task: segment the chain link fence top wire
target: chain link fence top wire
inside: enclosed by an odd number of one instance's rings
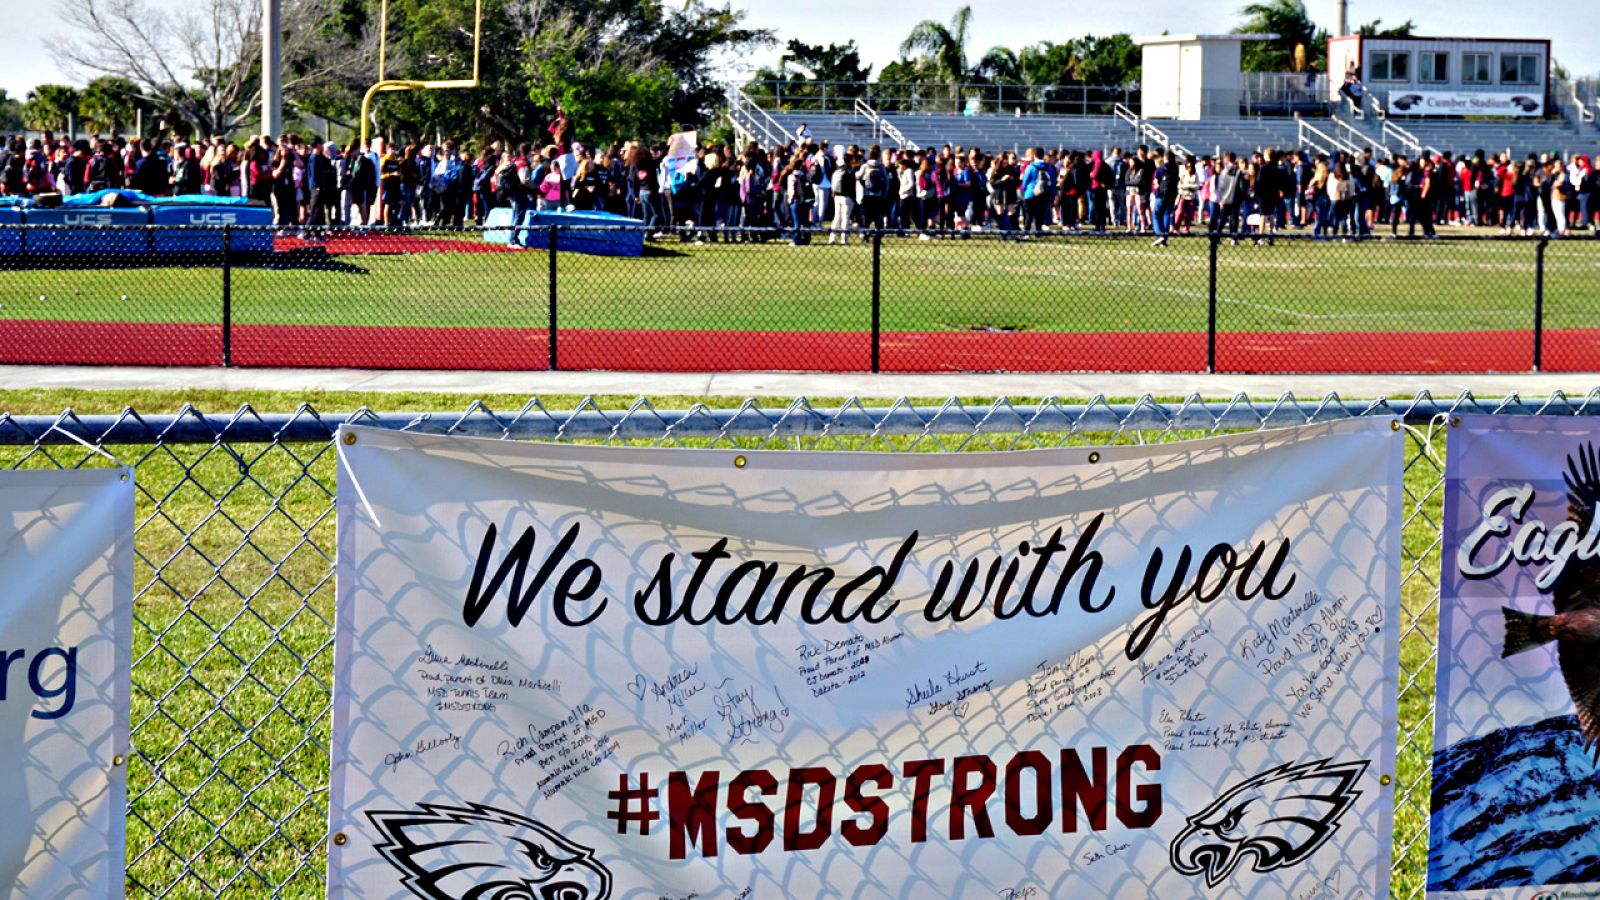
[[[614,445],[904,452],[993,450],[1156,442],[1370,415],[1396,417],[1407,424],[1394,895],[1420,897],[1425,873],[1445,435],[1450,417],[1463,412],[1533,415],[1600,415],[1600,388],[1584,397],[1476,399],[1470,395],[1350,402],[1337,397],[1158,402],[1146,395],[1134,402],[969,403],[864,405],[856,401],[821,409],[802,399],[781,407],[750,400],[731,408],[658,409],[645,399],[619,409],[589,403],[554,411],[535,399],[511,413],[475,403],[462,412],[325,414],[307,406],[282,414],[243,407],[229,415],[213,415],[188,407],[174,415],[0,416],[0,464],[16,468],[72,468],[113,463],[134,465],[137,473],[134,683],[128,818],[128,889],[156,896],[322,894],[325,876],[334,575],[335,428],[344,421],[424,432]]]
[[[1175,234],[1158,246],[1148,234],[966,231],[811,232],[805,246],[773,228],[556,228],[552,255],[548,228],[230,230],[232,253],[221,252],[222,230],[153,226],[84,230],[0,224],[0,363],[282,366],[526,370],[545,369],[899,371],[1198,371],[1267,372],[1599,370],[1600,241],[1467,237],[1422,239],[1281,234],[1265,239]],[[590,253],[613,239],[643,247],[635,258]]]

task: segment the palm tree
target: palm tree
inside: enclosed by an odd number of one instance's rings
[[[968,77],[966,54],[972,10],[970,6],[964,6],[953,15],[948,25],[930,19],[917,23],[900,47],[900,55],[907,57],[918,54],[928,57],[934,64],[941,77],[954,86],[963,83]]]
[[[1265,42],[1247,42],[1242,48],[1242,68],[1247,71],[1287,71],[1292,70],[1296,46],[1305,46],[1307,54],[1326,42],[1326,32],[1320,30],[1311,19],[1303,0],[1255,0],[1240,9],[1246,20],[1235,29],[1235,33],[1273,33],[1279,36],[1276,40]]]

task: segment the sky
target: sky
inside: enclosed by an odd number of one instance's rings
[[[1210,0],[1141,0],[1136,4],[1116,2],[1016,4],[974,0],[969,54],[974,61],[993,45],[1020,47],[1043,40],[1058,42],[1088,34],[1216,33],[1230,30],[1240,21],[1233,3]],[[1379,17],[1390,26],[1413,18],[1421,35],[1551,38],[1555,59],[1576,75],[1600,75],[1600,3],[1562,4],[1548,16],[1530,15],[1527,7],[1498,0],[1466,0],[1448,5],[1432,0],[1351,0],[1348,11],[1352,27]],[[917,21],[931,17],[946,21],[962,3],[952,0],[733,0],[751,25],[773,29],[780,40],[776,46],[750,56],[750,67],[775,63],[787,38],[824,44],[854,40],[875,71],[896,58],[898,45]],[[20,41],[12,41],[0,66],[0,87],[19,98],[37,84],[51,82],[79,83],[83,80],[57,69],[45,47],[42,35],[62,31],[37,19],[42,25]],[[1337,16],[1336,0],[1306,0],[1313,19],[1331,31]],[[150,0],[168,9],[192,0]]]

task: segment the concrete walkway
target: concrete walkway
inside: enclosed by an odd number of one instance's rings
[[[662,397],[768,397],[859,398],[1032,397],[1051,395],[1066,398],[1154,396],[1275,397],[1289,391],[1304,399],[1336,393],[1343,397],[1412,396],[1427,390],[1436,396],[1454,396],[1466,391],[1485,398],[1515,393],[1530,397],[1547,395],[1558,390],[1580,396],[1600,386],[1600,373],[1564,373],[1473,375],[1256,375],[1049,373],[1043,374],[906,374],[547,372],[398,371],[346,369],[289,369],[35,366],[0,366],[0,389],[178,390],[431,392],[470,395],[610,395]]]

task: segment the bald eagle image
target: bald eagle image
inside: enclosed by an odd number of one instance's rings
[[[462,806],[423,804],[412,810],[369,811],[365,813],[384,838],[375,849],[402,874],[402,884],[417,896],[431,900],[608,900],[611,887],[611,873],[595,860],[592,849],[576,844],[548,826],[525,816],[477,804]]]
[[[1600,762],[1600,559],[1571,556],[1551,588],[1554,615],[1538,615],[1503,607],[1505,634],[1502,657],[1508,657],[1555,641],[1560,669],[1573,702],[1585,750],[1593,752],[1596,760]],[[1576,459],[1569,454],[1564,478],[1568,497],[1568,520],[1576,524],[1580,535],[1587,535],[1594,526],[1596,504],[1600,497],[1600,459],[1592,442],[1580,448]]]
[[[1186,875],[1203,875],[1207,888],[1216,888],[1243,864],[1260,873],[1294,866],[1307,859],[1339,830],[1339,821],[1362,793],[1355,788],[1369,761],[1334,762],[1326,758],[1302,763],[1289,763],[1270,768],[1231,788],[1201,812],[1189,817],[1185,828],[1171,841],[1169,859],[1174,869]]]

